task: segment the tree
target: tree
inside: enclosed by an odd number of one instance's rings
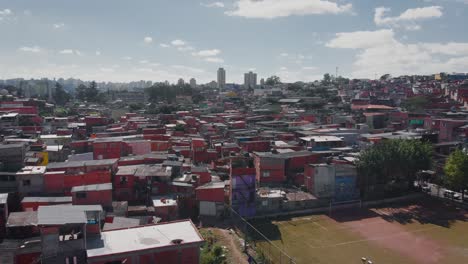
[[[276,85],[281,83],[280,77],[274,75],[272,76],[267,78],[265,82],[266,85],[270,85],[271,86]]]
[[[185,126],[182,124],[177,124],[174,129],[175,131],[179,131],[181,132],[185,131]]]
[[[324,74],[324,76],[322,82],[324,85],[328,85],[331,84],[331,77],[329,73],[328,73]]]
[[[154,102],[165,101],[169,103],[174,102],[176,97],[177,93],[177,92],[182,93],[186,93],[188,88],[182,87],[181,91],[178,91],[177,87],[173,85],[171,85],[164,83],[159,83],[145,89],[145,93],[148,95],[148,98],[150,102]]]
[[[76,89],[76,98],[82,101],[86,101],[87,97],[87,96],[86,92],[87,88],[84,84],[80,84]]]
[[[386,81],[390,79],[391,77],[391,75],[389,74],[385,74],[381,76],[380,79],[382,81]]]
[[[129,105],[129,109],[133,112],[133,111],[137,111],[142,109],[144,108],[144,104],[140,103],[132,103]]]
[[[55,85],[55,89],[54,100],[57,105],[64,105],[69,101],[71,97],[63,88],[61,84],[57,82]]]
[[[359,177],[359,183],[361,191],[364,197],[367,198],[369,194],[372,195],[383,191],[390,194],[393,194],[399,191],[406,191],[412,187],[418,171],[430,169],[432,162],[432,147],[429,143],[416,140],[399,140],[386,140],[371,147],[361,153],[356,163]],[[383,189],[378,190],[379,187],[383,187]]]
[[[424,96],[416,96],[408,99],[404,102],[402,103],[402,107],[406,109],[407,111],[411,112],[420,111],[426,109],[430,102],[428,98]]]
[[[461,150],[458,149],[452,153],[448,158],[444,167],[445,177],[445,183],[450,189],[460,191],[462,192],[462,200],[464,197],[464,190],[468,189],[468,155]]]
[[[302,89],[303,85],[304,84],[300,82],[296,82],[294,83],[288,84],[288,85],[287,89],[289,90],[296,91],[296,92]]]
[[[86,90],[86,95],[87,101],[94,102],[96,102],[98,99],[99,92],[97,88],[97,85],[95,81],[92,81],[89,86]]]

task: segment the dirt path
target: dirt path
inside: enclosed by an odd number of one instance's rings
[[[234,264],[248,264],[247,257],[242,251],[240,242],[236,234],[232,233],[228,230],[217,228],[206,228],[212,231],[220,245],[225,246],[228,252],[227,255],[227,262]]]

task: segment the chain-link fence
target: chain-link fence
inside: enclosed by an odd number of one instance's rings
[[[246,252],[250,246],[256,253],[256,257],[255,259],[256,263],[273,264],[294,264],[296,263],[293,258],[286,253],[286,252],[276,245],[262,233],[241,216],[234,210],[230,207],[231,219],[232,223],[238,233],[242,236],[245,241],[245,248]]]

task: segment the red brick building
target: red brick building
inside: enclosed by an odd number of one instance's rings
[[[110,208],[112,205],[112,183],[108,183],[76,186],[71,189],[72,196],[74,205],[94,205],[99,204],[106,208]]]

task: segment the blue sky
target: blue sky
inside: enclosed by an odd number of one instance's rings
[[[175,82],[181,77],[187,80],[194,76],[200,83],[215,80],[217,67],[226,67],[228,82],[241,82],[245,71],[254,70],[261,78],[276,74],[286,81],[309,81],[317,79],[327,72],[333,73],[338,65],[340,75],[356,78],[371,78],[388,73],[394,75],[468,71],[468,35],[465,30],[468,23],[468,0],[255,0],[139,0],[79,0],[0,0],[0,78],[74,77],[87,80],[112,81],[150,80]]]

